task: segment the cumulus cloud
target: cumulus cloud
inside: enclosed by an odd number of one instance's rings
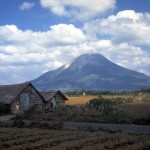
[[[92,0],[94,1],[88,0],[40,0],[41,5],[45,8],[47,8],[53,13],[59,16],[64,16],[73,18],[77,19],[82,20],[82,19],[87,20],[87,19],[95,17],[105,12],[110,9],[113,9],[115,6],[116,0]]]
[[[126,42],[130,44],[137,45],[137,46],[146,45],[150,46],[150,14],[146,13],[136,13],[135,11],[131,10],[127,10],[119,12],[115,15],[112,15],[107,18],[101,19],[85,24],[84,28],[88,34],[92,35],[90,36],[95,36],[99,35],[103,36],[107,36],[111,39],[112,39],[114,43],[122,43]]]
[[[22,45],[22,47],[26,45],[30,45],[30,44],[34,45],[34,42],[35,43],[51,45],[51,46],[56,44],[57,46],[61,45],[70,44],[76,44],[82,42],[86,40],[86,36],[84,35],[83,31],[71,24],[67,25],[68,24],[59,24],[57,25],[51,26],[49,30],[45,32],[34,32],[30,30],[23,31],[18,29],[15,25],[9,25],[1,26],[0,29],[0,35],[2,35],[2,37],[0,43],[2,45],[10,45],[8,44],[17,45]],[[32,41],[33,41],[33,43],[29,42]],[[37,44],[35,45],[36,47],[37,45]]]
[[[35,4],[30,2],[23,2],[19,7],[20,10],[25,11],[23,10],[28,10],[35,6]]]
[[[31,30],[25,30],[25,31],[18,29],[18,27],[14,25],[10,25],[0,26],[0,80],[0,84],[22,82],[31,80],[37,77],[43,73],[49,70],[55,69],[66,63],[71,61],[78,56],[85,53],[100,53],[112,61],[127,68],[147,73],[149,76],[150,74],[149,62],[150,56],[146,51],[139,46],[129,43],[128,41],[124,42],[114,42],[113,39],[100,39],[96,36],[94,36],[90,33],[85,32],[71,24],[59,24],[50,27],[49,30],[41,32],[34,32]],[[96,34],[100,32],[95,30]]]
[[[62,65],[67,62],[67,57],[65,57],[66,53],[70,54],[67,52],[73,50],[69,49],[65,49],[65,48],[63,52],[63,47],[67,47],[67,46],[72,45],[77,45],[86,41],[87,41],[86,35],[85,35],[83,31],[71,24],[67,25],[68,24],[59,24],[57,25],[51,26],[48,31],[42,32],[34,32],[30,30],[27,30],[23,31],[19,29],[14,25],[10,25],[0,26],[0,68],[1,78],[6,76],[8,82],[12,81],[17,82],[15,81],[19,82],[22,79],[30,80],[38,76],[45,70],[50,70],[58,67]],[[20,75],[20,80],[12,80],[12,75],[13,73],[17,74],[13,77],[18,77],[18,79]],[[5,75],[6,73],[9,74],[9,77]],[[30,76],[26,75],[30,73]]]

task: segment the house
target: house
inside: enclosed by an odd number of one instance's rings
[[[65,101],[69,99],[59,90],[52,90],[50,91],[44,91],[39,93],[45,98],[46,102],[46,110],[52,110],[56,107],[59,106],[63,106],[61,107],[65,106]]]
[[[3,104],[4,104],[5,112],[9,113],[13,113],[15,114],[19,112],[23,112],[27,110],[32,107],[39,111],[43,109],[44,106],[45,108],[45,100],[42,96],[32,84],[28,82],[26,82],[26,83],[10,85],[6,85],[0,86],[0,103]]]

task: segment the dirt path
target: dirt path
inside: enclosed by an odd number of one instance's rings
[[[87,123],[71,122],[67,122],[51,121],[38,121],[36,122],[41,124],[45,123],[49,125],[50,126],[55,125],[56,123],[56,125],[61,123],[63,128],[63,129],[76,130],[92,130],[92,129],[96,130],[100,129],[98,130],[105,130],[116,131],[120,131],[128,133],[141,134],[150,134],[150,125],[142,125],[126,124],[112,124],[96,123]],[[28,125],[30,121],[28,120],[25,121]],[[33,121],[35,122],[37,121],[35,121]]]
[[[150,125],[143,125],[125,124],[113,124],[95,123],[87,123],[69,122],[51,121],[40,121],[28,120],[24,120],[25,126],[27,127],[31,124],[36,123],[34,124],[39,124],[41,126],[46,124],[47,126],[52,127],[59,126],[63,129],[76,130],[102,130],[119,131],[128,133],[139,134],[150,134]],[[8,120],[13,116],[7,116],[3,117],[0,117],[0,123],[3,124],[10,126],[14,123],[13,122],[12,120]]]

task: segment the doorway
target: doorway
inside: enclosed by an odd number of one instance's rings
[[[29,99],[30,99],[29,94],[30,93],[23,93],[21,94],[20,95],[20,106],[22,110],[26,110],[29,109],[30,104]]]

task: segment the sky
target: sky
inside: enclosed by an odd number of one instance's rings
[[[115,63],[122,66],[145,74],[150,76],[150,0],[82,0],[0,0],[0,85],[7,84],[14,84],[32,80],[38,77],[45,72],[56,69],[66,63],[70,63],[74,59],[82,54],[99,53]]]

